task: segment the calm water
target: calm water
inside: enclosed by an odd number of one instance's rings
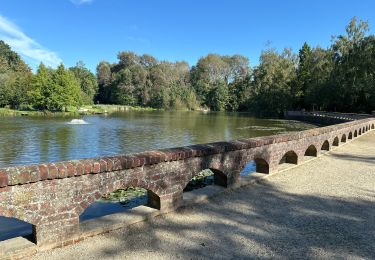
[[[147,150],[164,148],[216,141],[255,137],[313,128],[313,125],[294,121],[257,119],[246,114],[230,113],[172,112],[126,112],[104,116],[86,116],[81,118],[88,124],[69,124],[74,118],[42,118],[20,117],[6,117],[0,118],[0,167],[4,167],[17,165],[94,157],[98,156],[139,152]],[[99,201],[92,204],[80,217],[81,221],[125,211],[135,206],[142,205],[147,202],[147,197],[141,197],[126,205],[120,203]],[[0,241],[19,236],[31,235],[32,228],[30,224],[11,218],[0,217]],[[249,163],[241,174],[245,175],[254,169],[255,164]]]
[[[89,124],[68,124],[73,118],[60,118],[4,117],[0,118],[0,167],[74,159],[87,158],[108,155],[140,152],[148,150],[225,140],[254,137],[307,129],[314,127],[313,125],[293,121],[257,119],[246,114],[234,113],[211,113],[205,114],[201,112],[169,112],[154,111],[150,112],[125,112],[108,115],[85,116],[81,117]]]

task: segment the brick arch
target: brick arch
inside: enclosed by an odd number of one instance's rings
[[[163,189],[158,185],[154,183],[149,182],[135,178],[126,182],[118,182],[114,185],[104,185],[100,188],[94,193],[86,196],[81,202],[77,204],[74,211],[78,217],[90,206],[96,201],[105,195],[112,192],[117,191],[115,190],[131,187],[142,188],[147,190],[149,197],[152,201],[150,206],[157,209],[160,209],[160,198],[160,194]],[[158,199],[159,203],[155,203]]]
[[[321,150],[328,151],[330,150],[330,144],[328,140],[325,140],[320,147],[321,147]]]
[[[226,174],[225,174],[223,170],[217,168],[209,167],[210,168],[203,169],[199,169],[198,171],[188,175],[188,177],[181,180],[178,186],[181,191],[182,192],[186,187],[193,177],[197,175],[200,172],[204,170],[209,170],[213,172],[214,180],[214,184],[220,186],[227,187],[228,185],[229,179],[231,177]]]
[[[254,157],[254,161],[256,165],[256,172],[260,173],[264,173],[268,174],[270,173],[270,169],[269,164],[266,160],[260,157],[256,157],[255,159]]]
[[[29,183],[18,187],[20,188],[16,192],[11,192],[13,187],[9,186],[4,188],[0,188],[0,215],[5,217],[17,219],[33,225],[38,225],[49,220],[47,220],[42,218],[41,214],[39,213],[40,209],[47,211],[54,208],[55,205],[45,200],[50,197],[46,194],[45,197],[36,197],[39,191],[43,189],[46,190],[45,187],[41,187],[40,183]],[[52,189],[47,189],[51,187],[50,186],[46,189],[48,194]]]
[[[292,150],[287,151],[281,158],[280,157],[279,164],[280,164],[284,162],[285,160],[285,163],[298,164],[298,156],[296,152]]]
[[[341,138],[341,142],[344,143],[345,143],[347,139],[346,134],[343,134]]]
[[[311,144],[312,145],[309,145],[305,151],[304,156],[312,156],[316,157],[317,155],[317,149],[315,145]]]
[[[0,215],[1,217],[12,218],[22,221],[28,224],[30,224],[34,226],[38,224],[39,224],[40,220],[39,218],[34,218],[33,219],[32,214],[26,213],[28,214],[21,214],[19,213],[23,211],[18,208],[11,207],[13,208],[11,209],[5,206],[0,205]]]
[[[332,146],[339,146],[339,138],[336,136],[333,141],[332,144]]]
[[[228,187],[229,180],[228,180],[230,176],[224,173],[224,171],[212,168],[208,168],[214,173],[214,184],[217,185],[225,187]],[[187,184],[188,183],[186,183],[185,188]]]
[[[272,151],[266,149],[266,150],[260,149],[262,150],[257,150],[254,152],[243,152],[238,164],[238,168],[239,168],[241,173],[244,169],[245,169],[246,165],[251,162],[254,162],[256,168],[256,172],[262,173],[266,173],[267,174],[271,172],[272,167],[271,165]]]
[[[348,137],[348,139],[353,139],[353,135],[352,132],[349,132]]]

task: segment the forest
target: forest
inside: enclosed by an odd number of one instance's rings
[[[159,60],[148,54],[139,55],[130,51],[118,52],[116,64],[101,60],[96,69],[96,75],[86,68],[84,62],[79,62],[73,67],[67,68],[61,64],[56,69],[40,64],[35,74],[29,67],[5,42],[0,41],[0,106],[15,109],[27,109],[55,111],[63,111],[70,107],[78,107],[91,104],[112,104],[181,110],[248,111],[260,116],[279,116],[286,110],[297,109],[345,112],[361,112],[370,113],[375,110],[375,36],[370,34],[368,23],[354,17],[346,27],[346,34],[333,37],[329,47],[310,46],[306,41],[297,53],[286,47],[282,52],[270,47],[261,52],[259,62],[256,66],[251,66],[248,58],[242,55],[227,55],[209,54],[199,59],[195,65],[191,66],[185,61],[172,62]]]

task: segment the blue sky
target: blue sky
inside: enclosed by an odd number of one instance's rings
[[[193,66],[199,58],[209,53],[230,54],[242,54],[249,57],[251,65],[257,65],[261,50],[266,48],[267,42],[279,50],[287,46],[297,51],[305,41],[312,45],[328,46],[331,42],[331,36],[343,34],[347,24],[354,15],[370,23],[370,28],[375,27],[375,0],[352,1],[346,0],[313,0],[309,1],[285,0],[281,1],[273,0],[254,1],[248,0],[138,0],[134,1],[128,0],[0,0],[0,38],[6,41],[34,68],[42,61],[48,65],[55,66],[62,61],[67,66],[72,66],[79,60],[83,60],[89,69],[93,71],[100,60],[115,62],[117,53],[122,50],[131,50],[140,54],[148,53],[162,60],[186,60]]]

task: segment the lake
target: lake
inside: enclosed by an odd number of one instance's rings
[[[75,159],[88,158],[108,155],[134,153],[149,150],[226,140],[270,135],[313,128],[315,125],[294,121],[255,118],[245,113],[218,113],[151,111],[143,112],[135,111],[133,112],[124,112],[107,115],[97,115],[80,117],[88,124],[68,124],[75,118],[59,117],[2,117],[0,127],[0,167],[5,167],[19,165]]]

